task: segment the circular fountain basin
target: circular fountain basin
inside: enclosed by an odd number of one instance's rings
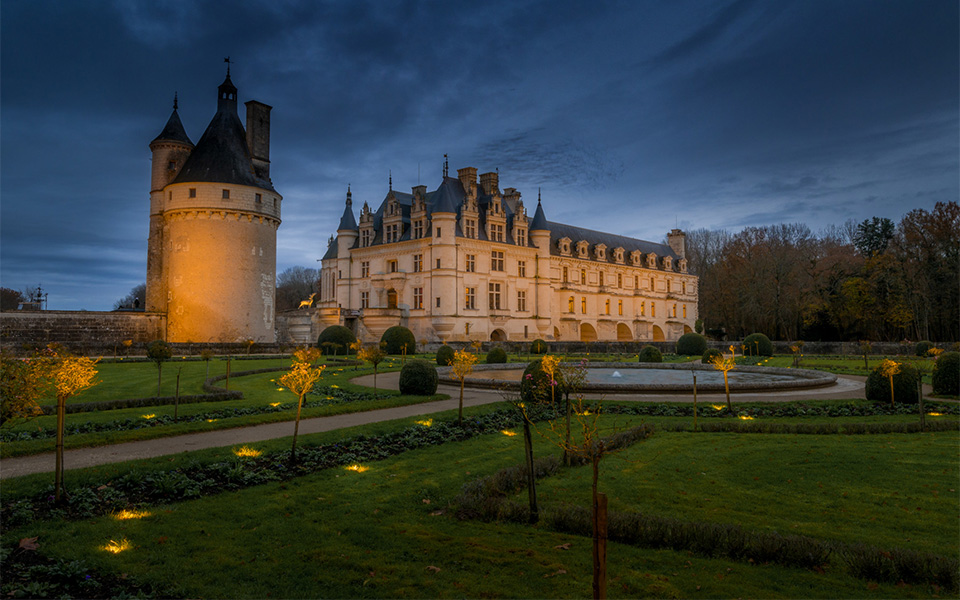
[[[694,373],[698,392],[723,392],[725,388],[722,372],[715,370],[712,366],[698,363],[655,364],[642,363],[598,363],[587,366],[587,380],[582,386],[583,391],[615,393],[692,393]],[[813,370],[749,366],[737,366],[735,370],[728,372],[730,393],[806,389],[834,385],[838,379],[834,374]],[[473,372],[465,381],[465,386],[501,389],[518,388],[523,374],[523,365],[509,364],[476,365]],[[459,383],[453,376],[448,367],[438,369],[441,380],[450,383]]]

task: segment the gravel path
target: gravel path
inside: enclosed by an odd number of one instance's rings
[[[253,443],[266,440],[292,436],[293,422],[273,423],[95,447],[67,450],[64,455],[64,465],[67,470],[138,459],[154,458],[202,449]],[[454,410],[458,407],[459,387],[441,384],[437,392],[448,394],[451,399],[399,407],[325,417],[301,419],[300,434],[318,433],[360,425]],[[781,402],[805,399],[846,399],[863,398],[864,377],[839,376],[837,385],[826,388],[771,393],[746,393],[733,395],[734,402]],[[0,479],[53,471],[55,460],[53,452],[0,460]],[[606,394],[605,400],[648,402],[692,402],[692,396],[685,394]],[[496,391],[480,389],[464,389],[464,407],[470,407],[502,401],[501,395]],[[377,380],[378,386],[385,389],[398,389],[399,372],[379,374]],[[698,401],[704,403],[725,401],[725,394],[698,394]],[[358,377],[353,381],[361,385],[373,386],[373,375]]]

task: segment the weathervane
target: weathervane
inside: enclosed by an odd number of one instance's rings
[[[230,68],[231,60],[229,56],[224,58],[224,62],[227,63],[227,75],[229,78],[230,74]]]

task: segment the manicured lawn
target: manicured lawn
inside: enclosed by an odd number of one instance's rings
[[[180,597],[586,597],[590,594],[590,539],[523,525],[458,521],[448,507],[464,483],[522,461],[522,437],[496,434],[409,452],[387,460],[366,464],[367,472],[332,469],[286,482],[269,484],[192,501],[151,507],[146,519],[121,521],[106,516],[74,522],[46,521],[5,533],[4,542],[37,535],[43,552],[53,556],[82,559],[95,567],[150,582]],[[603,462],[600,487],[610,495],[612,510],[635,510],[693,520],[728,522],[850,542],[865,541],[882,547],[905,546],[956,556],[958,502],[955,483],[958,478],[957,435],[802,436],[658,433],[653,438]],[[831,568],[824,573],[772,565],[757,565],[678,552],[609,545],[610,597],[931,597],[930,586],[876,585]],[[564,501],[588,504],[589,467],[564,471],[538,485],[544,507]],[[373,435],[412,424],[406,421],[303,437],[303,443],[327,443],[363,431]],[[187,460],[212,460],[230,455],[223,449],[166,460],[147,461],[148,468],[173,468]],[[68,483],[120,476],[134,467],[124,464],[100,468],[97,473],[68,473]],[[41,485],[37,476],[3,486],[5,498]],[[132,549],[112,555],[99,548],[123,537],[131,542]],[[534,449],[539,456],[555,450],[547,441],[537,436]],[[264,450],[287,448],[290,440],[276,440],[255,445]],[[619,418],[624,425],[641,420]]]

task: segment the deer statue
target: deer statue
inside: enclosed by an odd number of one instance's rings
[[[316,293],[312,293],[307,300],[301,301],[298,310],[305,307],[312,307]]]

